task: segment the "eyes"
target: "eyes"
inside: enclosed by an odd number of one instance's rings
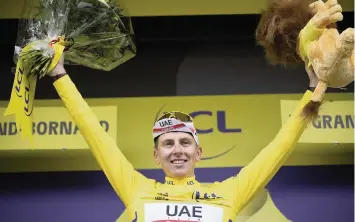
[[[187,147],[191,145],[193,141],[189,139],[182,139],[178,141],[179,144],[184,147]],[[168,147],[173,147],[175,145],[175,141],[173,140],[167,140],[163,141],[162,145],[165,147],[170,148]]]

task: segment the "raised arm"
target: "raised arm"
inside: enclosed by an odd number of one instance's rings
[[[103,170],[106,176],[123,203],[127,206],[130,202],[133,195],[137,187],[143,183],[148,182],[148,179],[135,170],[123,155],[113,139],[108,135],[100,124],[97,118],[91,109],[85,101],[68,75],[64,74],[65,72],[64,68],[60,68],[56,75],[53,75],[55,80],[54,85],[58,93],[69,113],[91,150],[94,156]]]
[[[288,120],[283,126],[271,143],[270,143],[245,167],[241,170],[237,176],[229,178],[221,184],[230,190],[233,186],[234,191],[233,194],[234,205],[237,215],[260,189],[264,188],[284,163],[293,150],[299,139],[310,121],[310,118],[304,118],[301,116],[303,107],[310,101],[312,95],[311,91],[307,90],[300,101],[297,107]],[[306,70],[310,78],[310,87],[316,86],[318,80],[314,74],[310,70]]]

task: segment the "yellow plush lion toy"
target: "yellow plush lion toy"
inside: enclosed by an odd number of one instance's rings
[[[307,0],[270,0],[266,9],[262,11],[261,16],[256,32],[256,37],[257,43],[263,47],[268,61],[272,64],[279,64],[286,65],[304,63],[307,69],[313,70],[319,80],[318,84],[313,93],[311,101],[305,107],[303,111],[306,117],[313,117],[317,115],[327,87],[336,88],[344,87],[351,83],[354,79],[354,28],[348,28],[340,34],[337,29],[336,22],[343,20],[342,8],[336,0],[329,0],[325,3],[320,0],[312,3]]]

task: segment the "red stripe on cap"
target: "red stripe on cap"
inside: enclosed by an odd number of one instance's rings
[[[188,124],[187,127],[193,132],[191,133],[195,133],[196,130],[194,129],[196,128],[190,127]]]
[[[153,132],[155,133],[169,131],[184,127],[186,126],[186,125],[182,123],[180,124],[179,124],[172,126],[161,128],[153,128]]]

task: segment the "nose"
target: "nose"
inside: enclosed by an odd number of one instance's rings
[[[180,144],[176,144],[173,151],[174,155],[181,154],[183,153],[183,150]]]

